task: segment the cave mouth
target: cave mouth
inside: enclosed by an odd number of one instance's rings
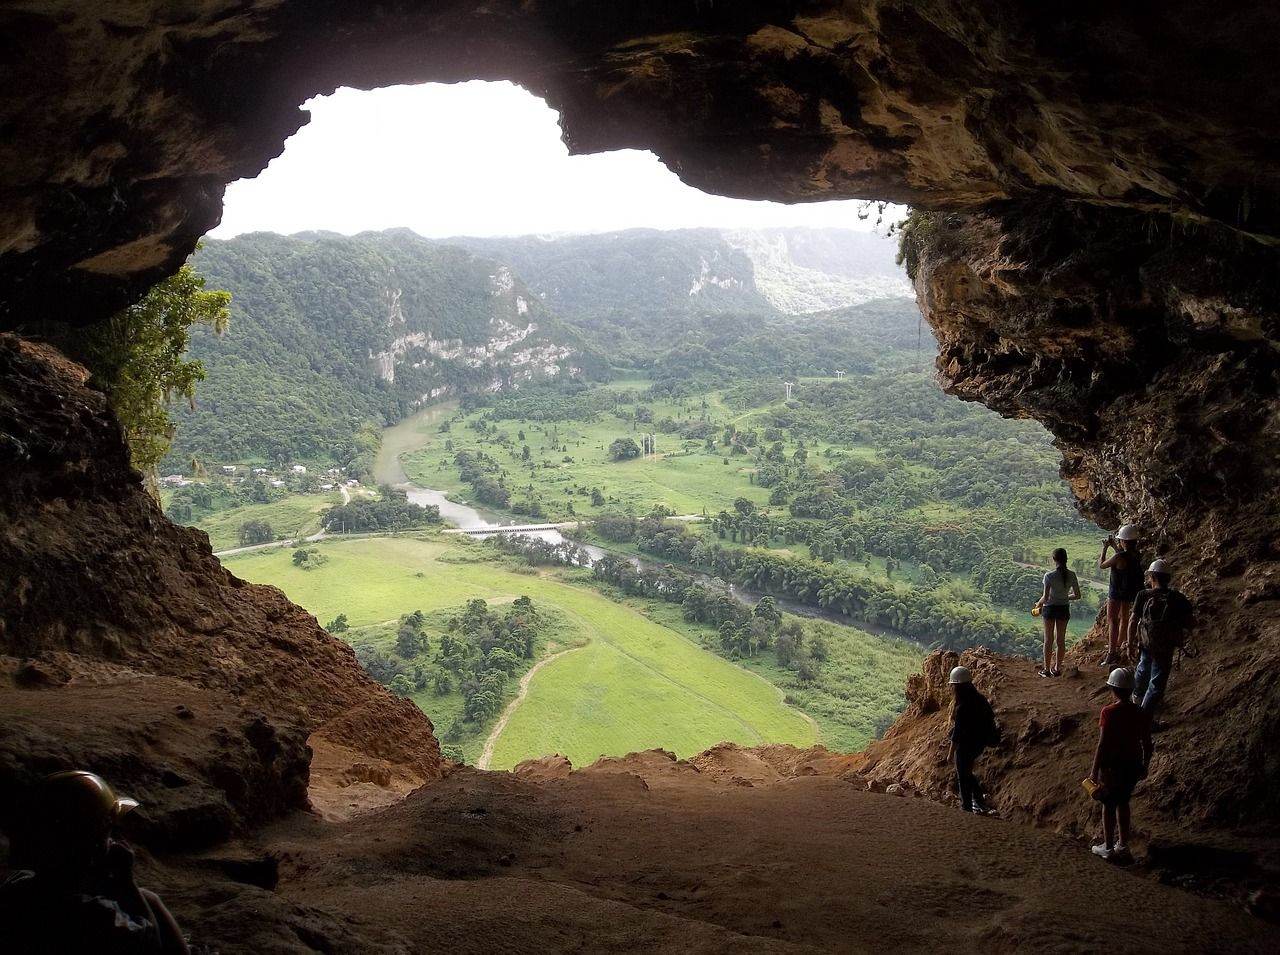
[[[777,249],[757,249],[721,241],[724,233],[772,229],[877,225],[870,216],[905,216],[903,210],[873,206],[854,200],[789,207],[778,204],[710,197],[682,184],[649,153],[613,153],[572,158],[562,143],[557,115],[540,99],[510,84],[470,83],[456,86],[399,87],[365,92],[346,89],[305,104],[313,120],[285,144],[284,151],[256,180],[233,183],[228,190],[224,221],[195,259],[215,286],[232,290],[232,308],[241,312],[224,335],[202,332],[196,340],[197,353],[210,367],[209,396],[198,401],[218,409],[218,418],[259,422],[271,420],[263,408],[237,406],[235,391],[285,392],[283,385],[267,384],[228,365],[222,353],[230,348],[236,363],[249,360],[235,343],[240,334],[269,339],[273,323],[303,322],[323,326],[330,338],[347,334],[340,317],[324,311],[325,300],[342,300],[355,321],[364,321],[367,310],[390,329],[380,338],[352,340],[355,351],[372,354],[381,387],[409,388],[407,403],[398,407],[411,409],[475,393],[444,378],[433,378],[421,368],[456,347],[438,328],[441,317],[434,301],[414,300],[414,286],[422,277],[408,274],[409,265],[378,246],[372,258],[365,254],[397,229],[433,238],[414,247],[423,257],[437,255],[437,245],[466,250],[492,258],[490,282],[506,268],[528,293],[516,299],[517,313],[524,315],[535,297],[547,305],[547,321],[561,321],[556,309],[597,290],[559,265],[540,264],[527,251],[501,245],[535,235],[534,246],[554,244],[560,236],[579,243],[595,233],[603,244],[625,242],[636,228],[663,229],[649,249],[636,248],[634,261],[602,258],[598,249],[565,250],[563,258],[579,257],[593,274],[611,269],[636,270],[658,283],[668,280],[664,271],[651,269],[644,255],[671,269],[688,268],[679,257],[694,255],[705,273],[716,255],[745,257],[741,272],[693,274],[688,297],[703,288],[749,281],[763,289],[777,267],[769,256],[792,253],[790,283],[832,281],[842,268],[858,269],[856,260],[824,264],[799,257],[804,237],[790,239],[798,251],[789,253],[785,231],[769,233]],[[1041,594],[1040,578],[1052,547],[1066,542],[1084,584],[1085,610],[1078,606],[1069,640],[1083,639],[1097,613],[1099,582],[1091,571],[1097,529],[1076,517],[1068,489],[1057,473],[1058,456],[1044,430],[1031,422],[1006,422],[941,394],[931,372],[933,337],[924,335],[917,306],[908,299],[909,287],[890,263],[892,278],[881,274],[892,255],[892,242],[885,241],[868,273],[881,282],[852,302],[875,301],[876,290],[888,289],[895,309],[893,339],[880,344],[870,339],[851,357],[855,380],[878,371],[877,387],[900,392],[899,422],[891,427],[887,412],[874,413],[870,396],[846,395],[851,412],[876,417],[870,438],[821,442],[826,456],[820,474],[850,454],[888,461],[907,485],[903,492],[886,473],[851,474],[849,481],[882,484],[883,492],[865,491],[856,506],[863,517],[857,528],[836,527],[831,509],[796,512],[805,529],[797,555],[868,575],[913,590],[946,592],[935,599],[945,617],[947,603],[974,610],[974,622],[947,621],[944,636],[934,635],[902,608],[867,610],[866,603],[819,607],[787,593],[753,589],[724,569],[701,567],[695,577],[709,586],[733,585],[728,592],[752,606],[764,596],[780,599],[794,612],[911,641],[917,657],[940,638],[955,647],[970,639],[1001,650],[1036,655],[1039,641],[1036,622],[1026,616],[1027,607]],[[341,634],[376,680],[419,705],[435,721],[447,755],[490,767],[498,728],[479,752],[464,751],[460,742],[475,734],[450,732],[451,701],[433,698],[425,686],[472,683],[461,671],[441,672],[433,655],[401,657],[372,623],[421,612],[424,607],[398,602],[366,619],[352,614],[355,630]],[[209,438],[209,414],[184,414],[179,424],[178,449],[170,458],[174,482],[181,486],[185,461],[200,459],[215,488],[221,487],[220,472],[229,469],[236,475],[228,481],[302,485],[287,472],[300,461],[321,475],[337,464],[344,467],[342,478],[306,476],[306,487],[332,490],[334,483],[346,483],[345,459],[320,462],[307,456],[302,446],[280,448],[277,433],[246,433],[230,443],[241,453],[226,452],[227,443],[210,445],[187,439],[183,429],[192,428]],[[522,510],[475,508],[456,499],[472,497],[476,489],[458,489],[456,475],[433,467],[437,483],[410,482],[398,454],[420,449],[401,444],[385,462],[381,454],[364,483],[397,485],[414,499],[445,508],[444,518],[474,531],[486,522],[528,524],[564,521],[566,513],[541,514],[551,489],[538,488],[538,509],[521,518]],[[238,559],[243,548],[219,540],[212,514],[193,525],[214,531],[214,554],[226,553],[226,569],[255,582],[275,584],[326,623],[346,620],[352,606],[342,603],[330,587],[317,594],[314,581],[333,571],[304,564],[310,579],[300,578],[282,557],[270,569]],[[390,766],[346,765],[325,738],[314,737],[312,803],[325,806],[335,785],[355,797],[349,806],[367,809],[380,784],[387,799],[403,794],[408,788]],[[795,362],[785,367],[762,353],[758,368],[747,364],[741,374],[748,380],[824,377],[836,400],[844,370],[820,373]],[[688,755],[722,740],[708,735],[694,747],[658,736],[605,743],[606,748],[582,758],[578,748],[571,752],[575,766],[599,756],[623,756],[633,749],[668,748]],[[630,293],[624,290],[591,306],[603,314],[610,309],[634,312],[621,325],[643,324],[658,307],[643,298],[652,292],[639,281]],[[333,380],[359,372],[359,361],[337,373],[308,341],[291,332],[289,339],[271,345],[272,350],[292,350],[293,358],[309,354],[314,368]],[[825,312],[818,304],[792,305],[774,317],[789,315],[801,325],[795,335],[811,335]],[[400,571],[370,556],[370,564],[344,569],[344,574],[378,589],[381,575]],[[876,518],[891,524],[900,516],[902,539],[878,540],[865,549],[861,541]],[[708,329],[698,340],[717,341],[716,314],[734,314],[715,300],[693,318]],[[483,721],[506,727],[508,716],[526,695],[522,678],[519,698],[505,701],[500,711],[486,714]],[[687,236],[672,228],[699,230],[715,237],[711,249],[686,250]],[[539,730],[548,752],[535,748],[523,754],[529,757],[550,756],[562,735],[554,726]],[[598,330],[602,320],[576,310],[568,318],[573,329],[588,334]],[[764,519],[789,520],[785,495],[771,506],[763,494],[754,502],[768,511]],[[750,531],[735,526],[715,531],[725,547],[745,542]],[[294,312],[273,311],[265,287],[300,303]],[[827,739],[834,749],[859,749],[873,733]],[[321,283],[292,273],[313,276],[330,264],[350,279]],[[683,454],[704,450],[677,433],[661,441]],[[771,530],[766,543],[790,554],[791,530]],[[902,704],[883,703],[873,722],[879,734]],[[409,422],[388,418],[384,423],[426,445],[426,440]],[[673,381],[656,359],[641,376],[660,376],[652,385]],[[517,459],[503,459],[503,479],[518,486]],[[775,308],[774,297],[736,306],[749,321],[751,308]],[[742,492],[753,494],[762,459],[753,451],[755,466]],[[615,379],[618,367],[632,367],[632,349],[616,361],[606,352]],[[181,523],[192,523],[191,505],[181,514],[169,499],[168,514]],[[431,622],[429,642],[436,654],[441,636],[441,621]],[[516,452],[526,430],[543,432],[545,423],[521,421]],[[452,421],[451,435],[467,434],[475,419]],[[784,667],[779,693],[800,692]],[[651,573],[661,566],[662,554],[650,552],[643,569]],[[350,403],[346,394],[336,392],[321,401],[334,407]],[[274,271],[261,263],[272,257],[298,263]],[[714,514],[721,506],[701,499],[688,507]],[[325,525],[329,538],[319,549],[336,546],[344,536]],[[819,541],[808,528],[835,527],[829,539]],[[544,450],[536,459],[554,468],[562,455],[547,455],[543,438]],[[217,380],[220,368],[237,377],[230,389]],[[895,492],[922,498],[899,504],[889,503]],[[499,437],[496,426],[482,443],[489,451]],[[804,395],[802,381],[799,402],[812,414],[819,413]],[[542,532],[560,546],[566,541],[556,530]],[[448,567],[431,562],[429,574],[447,574]],[[896,695],[906,673],[895,673],[891,681]],[[455,437],[432,444],[435,453],[455,442]],[[377,286],[368,301],[360,297],[369,282]],[[619,432],[633,433],[637,427],[618,420]],[[580,695],[606,692],[607,687],[589,686]],[[528,322],[514,314],[502,319],[506,324]],[[708,389],[722,390],[734,384],[724,379]],[[761,742],[784,742],[793,738],[763,736]],[[523,383],[514,377],[503,386],[517,390]],[[626,507],[641,517],[645,507],[629,503]],[[294,233],[277,242],[265,233]],[[657,413],[683,415],[689,411],[672,408]],[[798,431],[774,436],[793,442]],[[416,373],[418,384],[410,387],[404,380]],[[432,411],[432,429],[451,423],[436,420]],[[259,249],[255,254],[235,252],[242,247]],[[927,476],[918,484],[910,477],[917,472]],[[324,259],[316,249],[327,249],[333,260]],[[785,339],[785,325],[775,322],[779,335]],[[242,284],[259,269],[262,278]],[[445,264],[432,258],[432,268],[445,269]],[[735,480],[743,480],[740,467],[734,467]],[[179,488],[172,499],[187,499]],[[580,371],[578,378],[599,384]],[[811,435],[800,435],[800,449]],[[559,427],[579,427],[572,420]],[[850,257],[863,250],[849,247]],[[315,542],[298,542],[300,550]],[[421,567],[409,570],[421,578]],[[580,508],[589,501],[575,498]],[[744,412],[758,411],[747,403]],[[270,368],[259,373],[270,379]]]
[[[373,87],[395,82],[511,76],[557,105],[574,151],[650,147],[685,179],[713,191],[786,200],[874,194],[926,209],[907,249],[918,299],[939,343],[938,369],[947,392],[1047,426],[1062,452],[1064,473],[1085,514],[1108,527],[1129,516],[1150,527],[1211,624],[1196,662],[1175,674],[1162,740],[1138,808],[1156,833],[1253,841],[1280,819],[1274,744],[1280,703],[1280,590],[1277,365],[1280,317],[1275,141],[1277,20],[1264,8],[1231,12],[1175,1],[1154,21],[1145,10],[1083,9],[1074,19],[987,3],[829,5],[626,5],[606,18],[584,17],[575,5],[391,6],[374,19],[355,4],[313,10],[291,0],[205,16],[205,4],[108,24],[91,5],[24,4],[11,37],[28,40],[4,100],[0,324],[6,329],[51,318],[88,326],[133,301],[186,258],[219,216],[223,184],[258,172],[302,121],[295,104],[342,83]],[[307,614],[269,588],[246,586],[221,570],[201,536],[170,525],[137,485],[110,414],[76,369],[43,347],[5,335],[0,341],[0,446],[14,461],[0,496],[0,636],[6,655],[3,817],[12,819],[13,797],[48,768],[97,763],[146,801],[149,846],[205,846],[306,806],[307,739],[329,739],[439,780],[439,745],[422,715],[374,687]],[[1093,827],[1070,765],[1088,765],[1094,702],[1047,696],[1018,660],[979,657],[1016,732],[1002,758],[1001,806],[1015,818],[1083,835]],[[865,757],[869,779],[943,797],[941,663],[936,657],[917,680],[902,724]]]

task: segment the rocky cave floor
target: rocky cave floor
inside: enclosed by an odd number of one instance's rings
[[[610,760],[571,774],[563,761],[541,760],[514,774],[459,769],[392,806],[337,823],[300,813],[207,856],[168,860],[147,870],[192,936],[220,952],[353,951],[371,952],[620,951],[893,951],[897,950],[1178,951],[1280,951],[1280,930],[1234,906],[1159,883],[1142,867],[1126,871],[1093,858],[1079,841],[1005,819],[973,817],[930,799],[869,791],[860,775],[834,776],[830,757],[780,748],[759,753],[725,746],[685,762],[656,751]]]
[[[935,652],[908,687],[908,710],[884,740],[857,754],[724,744],[685,761],[657,750],[609,759],[576,771],[560,756],[529,761],[510,774],[448,766],[443,777],[415,790],[389,767],[318,741],[311,763],[311,811],[294,811],[220,838],[201,777],[217,778],[213,763],[232,760],[240,713],[183,681],[101,670],[56,686],[8,681],[0,696],[7,727],[0,740],[22,746],[24,759],[92,754],[100,763],[127,775],[131,762],[169,766],[166,784],[139,813],[150,825],[140,851],[140,880],[162,892],[200,952],[793,951],[1278,951],[1280,935],[1273,910],[1275,840],[1188,823],[1184,831],[1144,793],[1135,802],[1139,864],[1119,869],[1088,853],[1099,812],[1077,788],[1089,757],[1099,690],[1086,644],[1063,680],[1041,681],[1032,663],[972,650],[963,656],[995,703],[1006,738],[981,764],[1001,818],[973,817],[956,809],[945,753],[942,679],[957,655]],[[1161,733],[1171,747],[1188,745],[1180,716],[1172,714]],[[206,831],[211,849],[171,848]],[[1163,779],[1171,767],[1156,762],[1152,779]]]

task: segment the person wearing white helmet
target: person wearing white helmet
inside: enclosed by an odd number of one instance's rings
[[[1152,751],[1149,719],[1142,709],[1132,702],[1133,674],[1125,667],[1111,670],[1107,682],[1115,700],[1102,708],[1099,721],[1099,738],[1088,780],[1092,787],[1092,796],[1103,804],[1103,841],[1092,847],[1093,853],[1104,859],[1119,862],[1131,862],[1132,858],[1129,848],[1131,821],[1130,802],[1135,786],[1146,774]]]
[[[1137,525],[1129,523],[1121,526],[1114,535],[1109,535],[1104,541],[1098,564],[1099,568],[1109,570],[1108,600],[1106,605],[1108,628],[1108,649],[1100,664],[1104,667],[1114,667],[1122,662],[1121,638],[1128,630],[1134,601],[1142,586],[1142,559],[1138,544],[1141,535]]]
[[[1172,565],[1161,558],[1156,558],[1147,569],[1147,587],[1137,595],[1128,631],[1129,653],[1137,658],[1134,688],[1134,698],[1151,719],[1164,694],[1177,652],[1184,649],[1194,624],[1194,607],[1186,596],[1172,587]]]
[[[971,671],[963,666],[956,666],[951,670],[948,682],[952,689],[954,698],[951,716],[950,747],[955,766],[958,792],[963,810],[980,815],[993,815],[994,811],[986,805],[983,787],[973,772],[974,764],[986,747],[999,744],[1000,734],[991,705],[973,684]]]

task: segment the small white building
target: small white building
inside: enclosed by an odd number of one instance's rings
[[[303,474],[307,473],[307,469],[304,465],[296,464],[291,466],[291,472],[295,474]]]
[[[349,487],[353,487],[358,486],[360,482],[356,479],[349,479],[344,482],[345,486]]]
[[[337,475],[341,474],[341,469],[336,467],[332,467],[327,470],[328,475]]]
[[[326,490],[326,491],[334,489],[335,485],[331,483],[328,483],[320,485],[321,490]]]
[[[261,475],[267,473],[267,469],[260,467],[252,469],[252,473],[256,475]]]
[[[224,473],[231,474],[235,473],[237,469],[235,465],[224,465],[220,468]]]
[[[285,481],[278,479],[274,479],[270,481],[270,485],[275,488],[281,488],[285,486]]]
[[[190,483],[182,474],[171,474],[161,478],[160,483],[165,486],[170,487],[180,487],[188,485]]]

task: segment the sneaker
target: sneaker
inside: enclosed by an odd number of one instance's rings
[[[1062,672],[1060,668],[1055,668],[1051,671],[1051,675],[1056,678],[1062,676]]]
[[[1108,651],[1099,664],[1102,668],[1114,668],[1118,663],[1118,655],[1113,651]]]
[[[1039,667],[1036,671],[1039,677],[1047,677],[1051,676],[1051,671],[1047,670],[1043,667]]]
[[[984,804],[978,803],[973,806],[970,811],[974,814],[986,816],[994,815],[995,811]]]
[[[1113,853],[1113,850],[1107,848],[1104,843],[1099,843],[1092,846],[1092,853],[1105,860],[1110,860]]]
[[[1113,848],[1111,854],[1111,859],[1121,864],[1129,864],[1133,862],[1133,857],[1129,849],[1125,844],[1117,843]]]

